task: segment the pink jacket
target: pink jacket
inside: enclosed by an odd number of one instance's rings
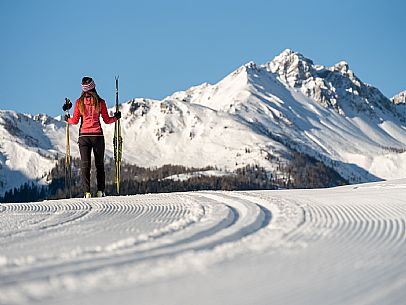
[[[68,119],[68,124],[77,124],[81,118],[80,136],[93,136],[103,135],[103,131],[101,127],[100,119],[100,115],[102,116],[103,120],[106,124],[110,124],[116,122],[118,118],[110,117],[107,111],[106,105],[104,100],[100,100],[100,112],[96,111],[94,106],[91,105],[91,101],[84,99],[84,113],[82,116],[79,109],[79,98],[75,104],[74,112],[72,117]]]

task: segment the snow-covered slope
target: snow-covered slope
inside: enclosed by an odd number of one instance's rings
[[[291,150],[301,151],[322,161],[333,168],[351,182],[371,181],[404,177],[406,172],[406,128],[405,103],[398,99],[389,100],[376,88],[361,81],[344,61],[329,67],[314,64],[311,60],[292,50],[285,50],[273,60],[260,66],[251,62],[240,67],[214,85],[205,83],[171,95],[161,101],[139,98],[122,104],[123,152],[123,161],[147,167],[164,165],[169,163],[191,166],[214,166],[229,170],[249,164],[257,164],[273,172],[278,167],[277,163],[289,161]],[[1,178],[0,193],[16,185],[18,179],[38,179],[54,163],[56,154],[64,154],[64,123],[44,116],[40,119],[3,110],[0,114],[0,135],[5,141],[0,148],[0,174]],[[106,138],[106,154],[112,156],[113,125],[104,126]],[[71,131],[73,156],[78,156],[76,141],[78,132],[76,126]],[[38,143],[40,150],[32,148]],[[19,130],[17,137],[12,130]],[[28,139],[34,139],[34,146]]]
[[[63,157],[65,153],[65,124],[46,115],[38,115],[34,116],[26,114],[21,114],[14,111],[8,111],[0,110],[0,194],[9,189],[13,188],[30,181],[39,181],[46,175],[48,171],[54,167],[57,159]],[[77,128],[73,126],[71,135],[73,144],[77,141]],[[76,145],[72,145],[72,150],[76,155],[78,151]],[[44,180],[39,183],[45,183]]]
[[[124,139],[124,161],[147,167],[152,166],[160,166],[168,163],[199,167],[213,165],[228,169],[243,165],[250,164],[254,162],[269,168],[269,163],[265,159],[267,151],[273,151],[276,156],[282,155],[286,150],[283,145],[256,131],[228,113],[216,111],[210,108],[196,104],[192,104],[180,101],[161,101],[141,99],[137,99],[123,105],[122,110],[122,135]],[[106,138],[113,138],[114,125],[104,127]]]
[[[49,201],[34,203],[0,204],[0,304],[168,304],[301,304],[377,304],[404,304],[406,281],[406,179],[400,180],[319,190],[232,192],[196,192]]]

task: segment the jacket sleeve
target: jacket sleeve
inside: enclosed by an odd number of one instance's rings
[[[101,103],[101,113],[103,120],[106,124],[110,124],[116,122],[117,120],[117,118],[115,117],[110,117],[107,111],[107,108],[104,100],[102,100]]]
[[[70,117],[67,122],[69,123],[67,124],[74,124],[74,125],[78,124],[79,120],[81,115],[80,116],[79,104],[78,99],[75,104],[74,113],[73,112],[73,117]]]

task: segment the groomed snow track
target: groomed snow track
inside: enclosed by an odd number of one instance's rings
[[[308,304],[402,304],[406,297],[406,180],[320,190],[229,192],[196,192],[50,201],[34,203],[0,204],[0,304],[69,304],[81,302],[88,304]]]

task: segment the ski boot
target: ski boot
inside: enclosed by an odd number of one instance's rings
[[[97,197],[105,197],[106,195],[104,191],[97,191],[96,196]]]

